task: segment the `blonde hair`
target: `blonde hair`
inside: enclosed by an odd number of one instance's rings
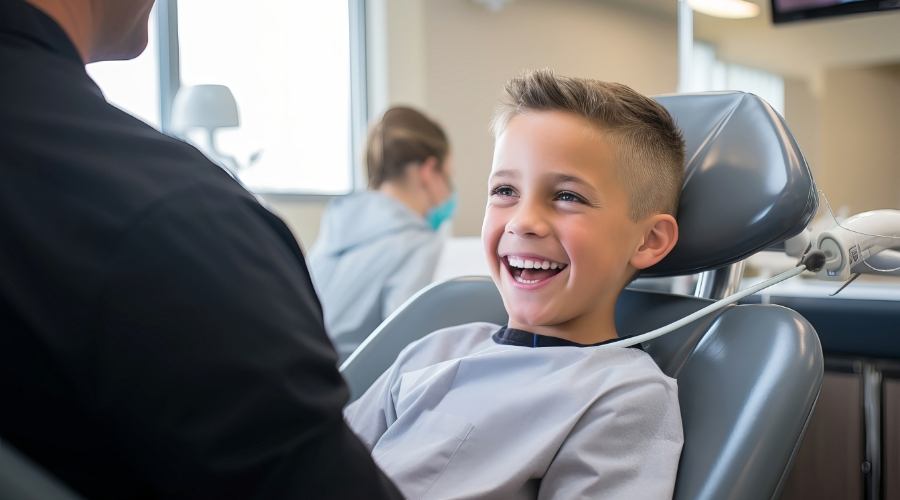
[[[433,156],[438,160],[438,167],[442,168],[449,151],[449,142],[445,133],[439,125],[420,112],[410,107],[399,106],[388,109],[370,131],[367,139],[366,160],[369,187],[375,189],[379,187],[385,182],[404,177],[407,166],[411,163],[420,163]]]
[[[676,214],[684,177],[684,141],[670,114],[660,104],[624,85],[596,80],[558,76],[549,70],[536,70],[508,81],[505,89],[507,96],[496,112],[492,125],[495,136],[499,135],[514,116],[531,111],[563,111],[573,113],[586,119],[610,134],[615,144],[619,161],[619,175],[629,192],[631,203],[631,216],[635,221],[654,213]]]

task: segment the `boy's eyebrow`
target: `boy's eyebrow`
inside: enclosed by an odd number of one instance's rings
[[[594,190],[594,186],[579,177],[574,176],[566,174],[558,173],[554,173],[552,174],[548,174],[548,177],[551,177],[556,184],[569,182],[581,185]]]
[[[550,178],[553,183],[558,184],[569,182],[581,185],[594,191],[595,187],[587,181],[579,177],[562,173],[549,173],[545,175]],[[492,173],[489,179],[499,178],[520,178],[520,172],[516,170],[500,170]]]
[[[497,177],[502,177],[519,178],[519,172],[515,170],[498,170],[500,171],[493,172],[490,177],[492,178]]]

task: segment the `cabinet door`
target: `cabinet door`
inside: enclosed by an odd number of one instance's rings
[[[863,435],[861,383],[860,376],[856,374],[825,372],[821,393],[785,486],[782,497],[786,500],[804,500],[808,499],[831,500],[846,500],[863,499],[863,487],[861,465],[863,458]]]
[[[883,453],[884,459],[882,476],[884,485],[884,500],[900,500],[900,379],[892,378],[885,378],[884,386],[883,439]]]

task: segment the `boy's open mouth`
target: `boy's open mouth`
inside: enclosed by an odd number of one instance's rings
[[[545,259],[530,257],[522,257],[514,255],[507,255],[501,259],[516,282],[526,285],[531,285],[539,283],[556,275],[566,268],[568,264],[560,263]]]

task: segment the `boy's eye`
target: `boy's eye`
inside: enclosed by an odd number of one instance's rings
[[[586,200],[581,196],[575,193],[568,191],[562,191],[557,193],[554,199],[559,201],[581,203],[586,203]]]
[[[512,187],[505,185],[501,185],[491,189],[490,194],[492,196],[511,197],[516,195],[515,191]]]

